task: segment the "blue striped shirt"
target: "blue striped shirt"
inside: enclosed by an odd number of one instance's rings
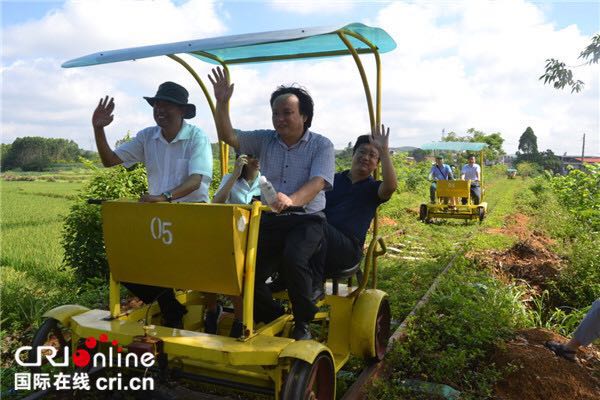
[[[454,179],[452,171],[449,165],[445,164],[444,164],[440,167],[439,167],[436,162],[431,168],[430,173],[433,177],[434,180],[445,180]]]
[[[335,169],[334,147],[330,140],[323,136],[308,130],[297,143],[289,147],[281,140],[275,130],[258,130],[256,131],[237,131],[240,148],[239,153],[257,155],[260,161],[261,174],[269,180],[277,191],[288,195],[292,194],[314,177],[322,177],[325,181],[325,189],[319,192],[305,207],[307,213],[317,213],[325,208],[325,191],[332,189]]]

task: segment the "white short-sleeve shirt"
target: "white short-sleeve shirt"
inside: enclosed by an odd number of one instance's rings
[[[151,195],[159,195],[166,191],[170,191],[180,185],[192,174],[202,174],[202,181],[199,188],[186,196],[173,200],[177,202],[209,202],[208,190],[212,177],[212,170],[213,162],[210,142],[206,134],[199,128],[184,121],[180,130],[175,138],[170,143],[165,140],[161,133],[161,128],[157,126],[146,128],[140,131],[133,140],[118,147],[115,152],[127,168],[137,162],[142,162],[146,165],[148,180],[148,190]]]
[[[250,186],[247,181],[243,178],[237,179],[232,188],[228,197],[225,202],[228,204],[250,204],[252,200],[253,196],[260,196],[261,194],[258,177],[260,177],[260,173]],[[231,174],[226,174],[223,178],[217,190],[217,192],[221,190],[225,185],[231,177]]]
[[[461,174],[465,174],[465,180],[478,181],[479,179],[481,168],[478,164],[473,164],[473,166],[468,165],[470,164],[466,164],[462,167]]]

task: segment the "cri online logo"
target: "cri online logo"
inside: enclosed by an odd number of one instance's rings
[[[98,367],[134,367],[142,366],[148,368],[153,366],[155,361],[154,354],[147,352],[139,356],[135,353],[129,353],[123,357],[122,352],[122,347],[118,345],[118,340],[112,340],[108,349],[108,354],[97,352],[92,356],[89,351],[97,348],[100,343],[109,343],[108,335],[103,333],[99,335],[98,339],[90,336],[84,342],[84,348],[77,349],[72,355],[73,364],[77,367],[82,368],[90,365]],[[15,359],[18,364],[22,366],[33,367],[38,367],[42,365],[42,360],[45,356],[50,365],[57,367],[69,367],[69,347],[64,347],[62,356],[54,346],[38,346],[36,349],[37,355],[35,362],[29,362],[21,360],[21,354],[32,350],[32,346],[22,346],[15,353]],[[56,361],[55,358],[63,359],[63,361]]]
[[[74,352],[72,356],[73,362],[76,366],[81,368],[85,367],[89,364],[91,360],[91,356],[88,350],[84,349],[79,349]],[[90,350],[96,348],[98,341],[93,337],[89,336],[85,341],[85,347]],[[121,353],[122,351],[122,347],[118,345],[118,340],[112,340],[111,344],[116,347],[116,352]],[[108,342],[108,338],[107,334],[99,334],[99,342],[104,343]],[[109,351],[113,349],[111,347]]]

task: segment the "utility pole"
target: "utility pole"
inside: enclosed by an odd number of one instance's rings
[[[581,163],[583,166],[584,161],[585,147],[585,134],[584,132],[583,137],[582,150]]]

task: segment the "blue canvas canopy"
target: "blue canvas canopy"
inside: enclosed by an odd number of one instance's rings
[[[187,53],[209,63],[218,64],[222,63],[229,64],[254,63],[258,62],[348,55],[352,54],[338,35],[339,31],[348,33],[347,38],[358,53],[370,53],[374,51],[365,43],[352,35],[356,35],[365,39],[376,47],[379,53],[389,52],[396,47],[396,43],[383,29],[371,27],[360,23],[354,23],[339,27],[323,27],[303,28],[246,34],[194,40],[105,51],[91,54],[62,63],[63,68],[79,67],[133,60],[164,55]]]
[[[423,150],[436,150],[459,151],[480,151],[484,148],[488,146],[486,143],[472,142],[434,142],[425,144],[420,147]]]

